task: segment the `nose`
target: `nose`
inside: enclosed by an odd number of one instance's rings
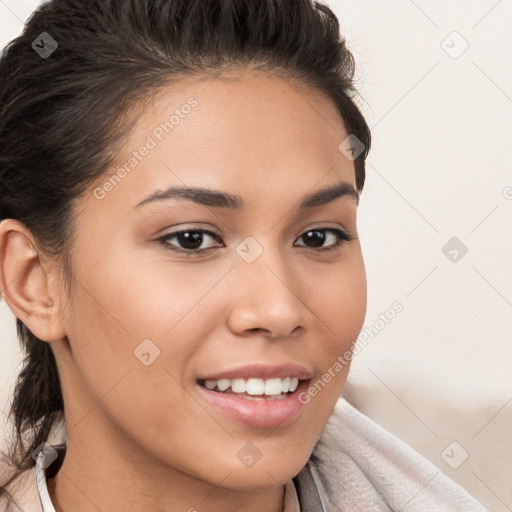
[[[230,328],[235,334],[243,335],[256,332],[271,338],[285,338],[304,330],[308,327],[311,312],[304,302],[303,291],[300,286],[300,281],[283,259],[278,253],[265,250],[256,260],[249,264],[240,260],[230,274],[230,302],[227,319]]]

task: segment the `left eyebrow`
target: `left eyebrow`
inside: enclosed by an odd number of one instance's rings
[[[307,209],[324,205],[338,198],[345,196],[355,199],[357,206],[359,203],[360,195],[350,183],[344,182],[340,182],[333,186],[329,186],[314,192],[303,199],[299,206],[300,209]]]
[[[244,208],[244,201],[240,196],[210,189],[186,187],[172,187],[163,191],[157,191],[148,196],[135,206],[135,209],[145,204],[156,201],[174,199],[188,200],[204,206],[237,210]],[[360,195],[350,183],[346,182],[340,182],[332,186],[332,185],[316,191],[306,196],[299,204],[299,209],[303,210],[321,206],[331,202],[336,199],[345,196],[354,198],[358,206]]]

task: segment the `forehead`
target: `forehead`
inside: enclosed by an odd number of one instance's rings
[[[297,80],[258,73],[241,72],[213,78],[209,77],[185,80],[175,85],[163,88],[147,101],[119,155],[115,164],[104,179],[114,175],[124,166],[123,179],[109,193],[108,199],[135,205],[148,193],[172,185],[209,187],[231,191],[240,195],[260,198],[271,193],[277,198],[279,190],[286,190],[291,197],[303,195],[317,184],[325,185],[343,180],[355,186],[354,164],[343,156],[338,147],[347,136],[340,114],[332,101],[321,92]]]

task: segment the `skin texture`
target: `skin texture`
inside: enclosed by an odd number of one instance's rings
[[[296,363],[313,372],[313,383],[352,345],[362,327],[366,311],[366,276],[356,223],[357,202],[348,195],[301,213],[297,208],[304,195],[344,180],[355,188],[354,165],[337,148],[348,135],[331,100],[302,83],[243,71],[213,80],[198,79],[160,90],[138,119],[111,175],[145,142],[150,134],[193,96],[198,104],[159,142],[146,156],[100,200],[94,194],[94,187],[76,202],[77,235],[72,254],[71,303],[66,297],[61,266],[43,254],[29,231],[14,219],[0,223],[1,284],[8,307],[41,339],[52,344],[63,389],[68,450],[60,471],[47,482],[57,511],[143,511],[195,510],[213,512],[282,511],[285,482],[297,474],[306,463],[346,382],[348,365],[309,402],[293,422],[271,429],[250,427],[226,416],[197,393],[196,378],[254,362],[271,364]],[[160,200],[135,208],[147,195],[174,185],[210,188],[240,195],[246,206],[240,211],[203,206],[181,199]],[[186,228],[211,230],[220,236],[220,242],[206,234],[196,247],[212,249],[192,258],[169,249],[183,247],[177,237],[167,240],[167,248],[156,238]],[[329,251],[323,251],[302,235],[312,228],[338,228],[356,237]],[[145,338],[159,348],[160,356],[146,367],[133,353]],[[254,238],[264,251],[249,265],[235,250],[248,237]],[[249,440],[263,457],[252,467],[245,467],[236,454]],[[324,248],[336,244],[336,236],[325,230]]]

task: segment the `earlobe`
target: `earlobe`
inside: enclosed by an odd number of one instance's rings
[[[58,310],[58,302],[51,297],[49,286],[48,271],[36,248],[36,244],[29,229],[19,221],[12,219],[5,219],[0,224],[0,293],[15,316],[21,320],[36,337],[44,341],[54,341],[65,337],[65,331]]]

